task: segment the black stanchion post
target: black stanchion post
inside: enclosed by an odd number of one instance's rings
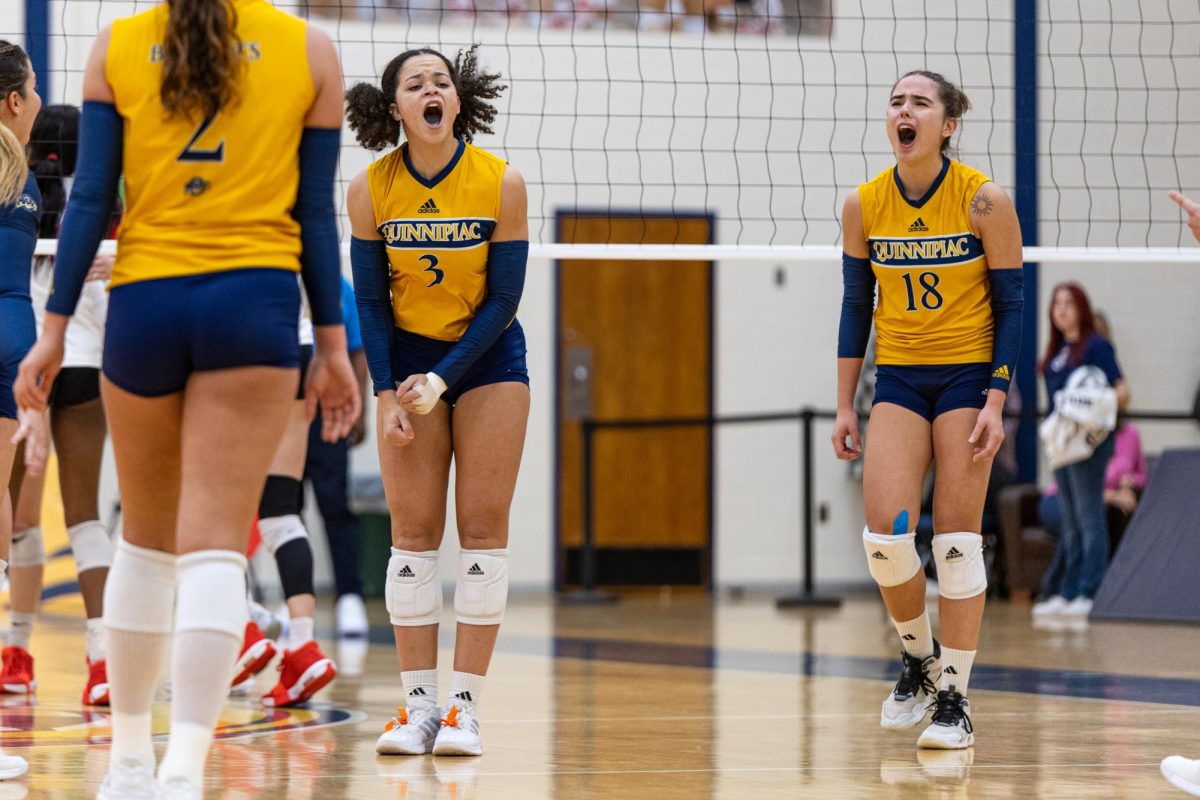
[[[589,417],[582,420],[581,428],[582,436],[582,469],[581,473],[582,495],[582,511],[583,541],[580,555],[581,589],[568,592],[559,597],[563,602],[571,604],[599,604],[616,602],[617,597],[614,593],[597,590],[596,585],[596,571],[594,537],[594,511],[593,448],[596,429],[594,421]]]
[[[776,600],[776,606],[781,609],[818,607],[835,608],[840,606],[842,599],[835,597],[825,597],[817,596],[814,591],[814,553],[813,542],[814,536],[813,513],[813,423],[816,415],[812,408],[804,408],[801,413],[801,467],[802,501],[801,517],[802,521],[802,545],[804,566],[803,586],[800,594],[781,597]]]

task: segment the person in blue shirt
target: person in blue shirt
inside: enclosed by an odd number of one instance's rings
[[[1109,555],[1109,534],[1104,499],[1104,481],[1107,464],[1113,453],[1115,438],[1110,436],[1099,444],[1088,459],[1055,469],[1055,479],[1059,487],[1062,519],[1061,548],[1064,568],[1058,594],[1067,602],[1061,613],[1085,618],[1090,612],[1093,598],[1107,567]],[[1049,341],[1040,367],[1049,401],[1053,406],[1055,395],[1065,387],[1072,373],[1083,366],[1095,366],[1103,372],[1109,385],[1116,391],[1118,409],[1127,410],[1130,398],[1129,387],[1117,362],[1113,346],[1096,329],[1095,318],[1087,295],[1078,284],[1067,282],[1054,287],[1049,315]]]
[[[36,75],[28,57],[20,46],[0,40],[0,485],[5,492],[0,503],[0,576],[7,568],[12,537],[13,501],[7,491],[16,453],[13,438],[18,429],[17,410],[13,388],[20,362],[35,341],[35,323],[30,294],[30,277],[39,223],[41,198],[34,175],[28,168],[25,149],[41,104],[36,88]],[[0,754],[0,779],[15,778],[28,770],[24,758]],[[41,413],[29,419],[39,435],[27,442],[27,462],[44,458],[45,441],[40,429]]]

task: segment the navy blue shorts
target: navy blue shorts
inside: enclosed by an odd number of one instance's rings
[[[272,268],[245,268],[200,275],[149,280],[121,285],[111,290],[103,354],[103,372],[118,388],[143,397],[161,396],[183,390],[191,373],[254,365],[297,369],[300,365],[299,323],[300,295],[296,273]]]
[[[36,336],[36,331],[32,306],[28,297],[0,297],[0,417],[14,419],[18,418],[13,389],[20,363],[34,343]]]
[[[519,382],[528,385],[529,379],[526,361],[526,342],[520,323],[515,319],[500,337],[468,370],[457,384],[448,388],[441,398],[453,407],[462,395],[475,388],[500,382]],[[396,328],[394,334],[392,353],[393,377],[401,382],[411,375],[428,373],[456,343],[431,339]]]
[[[961,408],[981,409],[985,406],[990,382],[991,365],[986,362],[954,365],[881,365],[877,367],[874,404],[885,402],[895,404],[914,412],[931,422],[938,416],[949,411]]]

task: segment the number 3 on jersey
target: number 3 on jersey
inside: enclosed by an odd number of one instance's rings
[[[444,277],[444,271],[437,267],[439,262],[437,256],[430,254],[419,256],[419,260],[428,264],[423,271],[432,273],[433,278],[431,283],[427,285],[428,289],[441,283]]]
[[[920,298],[920,305],[927,310],[937,310],[943,305],[944,299],[937,289],[940,279],[939,275],[934,272],[923,272],[918,275],[918,282],[922,291]],[[905,283],[907,294],[907,311],[918,311],[917,299],[914,289],[911,273],[904,273],[902,277]]]
[[[224,156],[225,141],[221,140],[215,149],[207,150],[197,148],[196,144],[212,124],[218,112],[214,112],[203,119],[176,160],[180,162],[223,162]]]

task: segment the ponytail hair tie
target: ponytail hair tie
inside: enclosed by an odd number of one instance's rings
[[[47,161],[57,161],[59,156],[55,153],[51,153],[46,156]]]

